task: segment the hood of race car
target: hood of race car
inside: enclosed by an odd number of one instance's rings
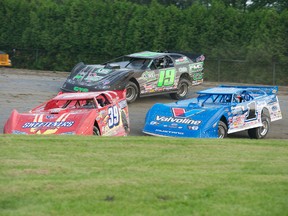
[[[75,72],[71,73],[71,74],[61,88],[67,91],[80,91],[84,92],[102,90],[106,90],[114,88],[117,89],[121,89],[122,85],[123,85],[122,81],[130,75],[131,70],[123,68],[117,67],[105,67],[102,65],[85,65]],[[120,87],[116,85],[120,83]]]
[[[21,134],[67,134],[92,135],[93,131],[92,130],[97,113],[97,110],[80,110],[67,112],[66,110],[53,110],[49,112],[35,113],[19,113],[14,109],[4,128],[4,133]]]
[[[148,112],[146,116],[145,125],[143,131],[145,133],[158,136],[188,137],[202,138],[213,138],[218,136],[218,122],[221,117],[228,111],[227,107],[220,106],[202,107],[195,103],[184,101],[183,102],[179,101],[179,102],[168,104],[155,104]]]

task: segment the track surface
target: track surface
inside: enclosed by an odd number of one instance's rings
[[[69,73],[65,72],[38,71],[8,68],[0,68],[0,133],[3,133],[3,127],[12,110],[15,109],[20,112],[26,112],[49,99],[55,96],[59,92],[61,87]],[[131,128],[130,136],[143,136],[142,130],[144,123],[146,113],[151,106],[155,103],[168,103],[174,101],[167,95],[160,95],[162,96],[147,97],[138,99],[133,103],[129,105],[130,124]],[[281,87],[278,96],[283,116],[283,119],[272,123],[271,130],[265,139],[288,139],[288,87]],[[200,86],[190,88],[189,97],[194,97],[196,91],[210,87],[220,85],[217,83],[207,82]],[[229,135],[230,138],[248,138],[247,132],[243,132]]]

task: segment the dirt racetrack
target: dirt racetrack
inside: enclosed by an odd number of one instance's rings
[[[61,87],[69,73],[65,72],[41,71],[37,71],[21,69],[5,68],[0,68],[0,113],[1,111],[0,120],[0,133],[3,133],[3,128],[5,123],[14,108],[15,109],[20,112],[25,112],[53,97],[59,92]],[[141,98],[136,100],[135,102],[129,105],[130,123],[131,129],[130,136],[143,136],[142,130],[144,123],[146,113],[153,104],[158,102],[163,103],[174,102],[168,95],[161,95],[161,96]],[[267,139],[288,139],[288,86],[283,87],[279,87],[278,99],[279,98],[283,119],[272,123],[270,131],[266,138]],[[220,84],[218,83],[205,82],[203,85],[190,88],[189,97],[193,97],[196,91]],[[242,132],[228,136],[231,138],[248,138],[247,132]]]

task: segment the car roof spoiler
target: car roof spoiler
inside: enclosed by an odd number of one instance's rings
[[[225,85],[221,85],[218,87],[234,88],[238,88],[250,90],[248,89],[254,89],[254,90],[256,89],[261,90],[267,93],[268,95],[275,94],[278,92],[278,86],[239,86]]]

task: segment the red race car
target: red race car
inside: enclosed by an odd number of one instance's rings
[[[11,115],[4,126],[4,134],[67,134],[107,136],[125,136],[130,132],[129,123],[128,107],[126,100],[126,90],[121,90],[117,91],[106,91],[83,93],[60,93],[55,97],[50,100],[31,110],[27,113],[19,113],[15,110],[13,110]]]

